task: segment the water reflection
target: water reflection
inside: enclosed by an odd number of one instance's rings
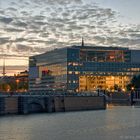
[[[123,107],[112,107],[106,110],[96,111],[73,112],[64,113],[44,114],[39,114],[23,116],[16,116],[0,117],[0,140],[40,140],[38,139],[45,140],[86,140],[84,139],[89,140],[95,139],[102,140],[112,140],[110,139],[116,140],[126,138],[127,136],[130,137],[135,136],[136,140],[140,136],[139,132],[140,126],[140,122],[139,118],[140,114],[140,108],[138,108],[122,106]]]

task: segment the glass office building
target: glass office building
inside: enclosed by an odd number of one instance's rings
[[[53,90],[68,91],[74,91],[78,92],[85,91],[92,91],[98,89],[113,91],[116,87],[121,90],[126,91],[126,86],[134,75],[140,74],[140,50],[131,50],[127,48],[113,47],[91,46],[73,46],[69,47],[60,49],[56,49],[37,56],[31,56],[29,60],[29,90],[32,91],[49,91]]]

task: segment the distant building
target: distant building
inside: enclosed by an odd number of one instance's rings
[[[26,70],[19,73],[20,74],[15,75],[16,78],[23,81],[28,81],[28,71]]]
[[[14,91],[19,92],[24,92],[28,90],[28,71],[22,71],[24,72],[20,72],[19,74],[12,76],[4,76],[0,77],[0,91],[5,92],[16,92]]]
[[[24,71],[23,71],[18,74],[13,77],[15,77],[16,87],[16,91],[22,92],[27,91],[28,91],[28,80],[29,82],[28,75],[28,71],[26,70]]]
[[[127,48],[113,47],[91,46],[87,46],[81,45],[83,46],[75,46],[53,50],[40,55],[31,56],[29,60],[29,91],[36,91],[43,90],[47,91],[52,90],[57,90],[78,91],[76,92],[85,91],[92,91],[97,89],[114,90],[116,87],[122,90],[126,91],[126,86],[130,81],[134,74],[135,75],[140,74],[140,50],[131,50]]]

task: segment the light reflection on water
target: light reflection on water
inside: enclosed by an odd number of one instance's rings
[[[140,112],[140,108],[138,108],[122,106],[123,107],[112,107],[106,110],[94,111],[71,112],[63,113],[42,114],[38,114],[21,116],[8,116],[0,117],[0,140],[92,140],[96,139],[101,140],[105,140],[132,139],[140,139],[140,133],[139,135],[140,125],[140,118],[139,120]]]

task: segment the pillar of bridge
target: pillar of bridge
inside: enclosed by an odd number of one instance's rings
[[[5,97],[0,97],[0,115],[6,114],[5,113]]]

